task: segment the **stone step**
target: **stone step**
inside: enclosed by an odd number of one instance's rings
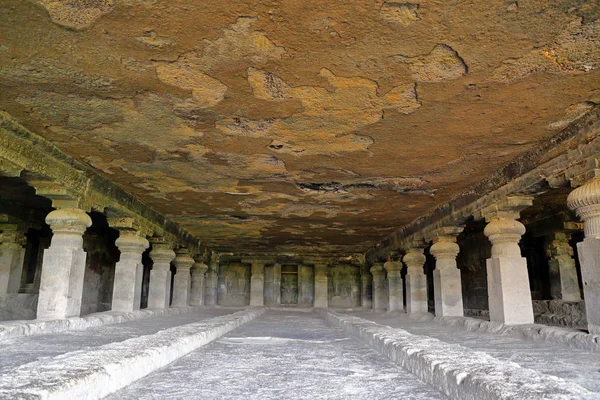
[[[68,399],[89,400],[102,398],[124,387],[141,378],[261,315],[266,311],[262,308],[253,308],[234,313],[164,330],[151,335],[143,336],[105,345],[89,351],[77,351],[23,365],[0,377],[0,399]]]
[[[452,399],[462,400],[539,399],[551,400],[578,399],[599,399],[600,395],[589,391],[581,386],[553,376],[542,374],[514,363],[497,359],[484,352],[477,352],[457,344],[449,344],[434,338],[412,334],[404,330],[382,325],[360,318],[323,310],[322,313],[329,323],[364,341],[391,360],[448,396]]]

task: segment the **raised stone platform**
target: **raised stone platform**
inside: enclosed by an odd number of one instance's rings
[[[99,399],[170,363],[186,354],[255,318],[266,311],[261,308],[254,308],[234,313],[160,331],[156,333],[104,345],[89,351],[76,351],[47,359],[41,359],[18,367],[0,377],[0,399],[63,399],[67,398],[80,399]]]
[[[7,321],[0,322],[0,342],[9,338],[54,333],[70,330],[82,330],[94,327],[156,317],[161,316],[183,314],[195,312],[203,309],[203,307],[178,307],[180,308],[156,309],[146,309],[129,312],[114,312],[110,311],[91,314],[81,317],[43,321],[35,320],[29,320]]]
[[[404,330],[378,324],[361,318],[340,314],[330,311],[323,311],[323,315],[332,325],[344,329],[347,333],[363,340],[396,363],[453,399],[476,399],[480,400],[495,399],[598,399],[598,395],[578,385],[554,376],[545,375],[511,362],[499,360],[483,352],[478,352],[457,344],[449,344],[427,336],[415,335]]]

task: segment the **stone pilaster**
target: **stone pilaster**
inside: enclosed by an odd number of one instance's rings
[[[414,247],[409,249],[403,260],[407,267],[406,282],[406,310],[408,314],[428,313],[427,300],[426,278],[423,269],[426,259],[423,253],[425,249],[418,247]]]
[[[217,301],[218,296],[217,294],[218,274],[219,260],[211,260],[208,270],[206,274],[205,285],[205,306],[217,306]]]
[[[1,232],[0,237],[0,293],[18,293],[21,283],[21,278],[25,253],[24,245],[26,244],[26,239],[24,235],[24,229],[15,224],[0,225]]]
[[[37,311],[37,318],[42,320],[61,319],[80,315],[86,258],[86,254],[83,248],[83,233],[92,223],[91,219],[85,211],[75,208],[65,208],[50,212],[46,218],[46,222],[52,229],[53,235],[50,247],[44,252]]]
[[[372,308],[373,298],[373,278],[371,274],[368,270],[364,269],[363,268],[361,278],[361,291],[362,299],[361,304],[363,308]]]
[[[148,308],[157,309],[162,309],[169,308],[171,281],[170,263],[175,257],[174,251],[172,250],[173,246],[169,243],[158,239],[152,241],[152,250],[149,255],[153,262],[152,269],[150,273],[149,291],[148,298]]]
[[[201,260],[197,259],[194,265],[190,270],[191,274],[191,282],[190,301],[190,305],[195,306],[203,306],[205,302],[205,274],[208,270],[208,266]]]
[[[385,273],[384,268],[382,263],[376,263],[371,267],[370,271],[373,277],[373,309],[383,311],[386,309],[386,304],[387,290],[385,279]]]
[[[552,299],[576,302],[581,301],[581,296],[575,261],[573,258],[574,253],[572,248],[569,243],[572,233],[568,231],[554,232],[547,250],[549,261],[550,281],[551,295]]]
[[[140,309],[143,273],[142,254],[149,246],[149,242],[143,237],[139,236],[139,232],[128,230],[121,230],[119,237],[115,242],[120,252],[120,258],[115,267],[112,302],[112,311],[129,312]]]
[[[328,308],[328,269],[327,264],[323,263],[315,263],[315,275],[314,308]]]
[[[404,300],[403,283],[401,273],[403,266],[402,262],[398,261],[390,261],[385,262],[384,267],[387,271],[388,287],[388,294],[389,298],[388,303],[388,311],[393,311],[404,310]]]
[[[176,269],[174,277],[172,306],[177,307],[185,307],[189,306],[190,298],[191,280],[190,269],[195,265],[195,260],[190,255],[189,251],[184,248],[176,250],[176,256],[173,262]]]
[[[457,235],[462,231],[463,227],[446,227],[439,231],[434,237],[430,252],[436,258],[436,267],[433,272],[434,282],[435,316],[464,316],[463,302],[462,297],[461,272],[457,267],[456,258],[460,250],[456,240]]]
[[[572,191],[567,200],[567,204],[570,209],[575,210],[578,216],[583,220],[585,237],[583,241],[578,243],[577,247],[581,269],[583,284],[587,318],[589,332],[593,334],[600,334],[600,177],[595,177],[594,179]]]
[[[532,197],[526,196],[513,196],[482,211],[488,223],[484,229],[484,233],[492,244],[491,257],[487,261],[488,296],[489,301],[490,321],[508,324],[526,324],[534,322],[533,310],[526,259],[521,256],[519,241],[526,230],[523,224],[517,220],[521,210],[532,204]]]
[[[261,307],[264,306],[264,271],[265,261],[261,260],[251,260],[251,271],[250,294],[250,306],[257,306]]]

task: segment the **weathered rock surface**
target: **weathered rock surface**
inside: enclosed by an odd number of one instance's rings
[[[399,227],[410,223],[549,139],[593,109],[599,100],[599,8],[597,2],[538,0],[528,2],[466,3],[382,1],[302,2],[282,4],[139,0],[3,0],[0,18],[0,108],[68,153],[86,162],[219,252],[308,252],[345,255],[364,252]]]

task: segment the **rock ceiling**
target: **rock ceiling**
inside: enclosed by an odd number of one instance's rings
[[[0,0],[0,107],[68,153],[80,159],[190,231],[217,251],[362,253],[389,234],[446,201],[525,152],[543,143],[600,101],[600,2],[579,0],[483,1],[414,0],[409,3],[365,0],[316,1],[268,0],[257,1],[135,0]]]

